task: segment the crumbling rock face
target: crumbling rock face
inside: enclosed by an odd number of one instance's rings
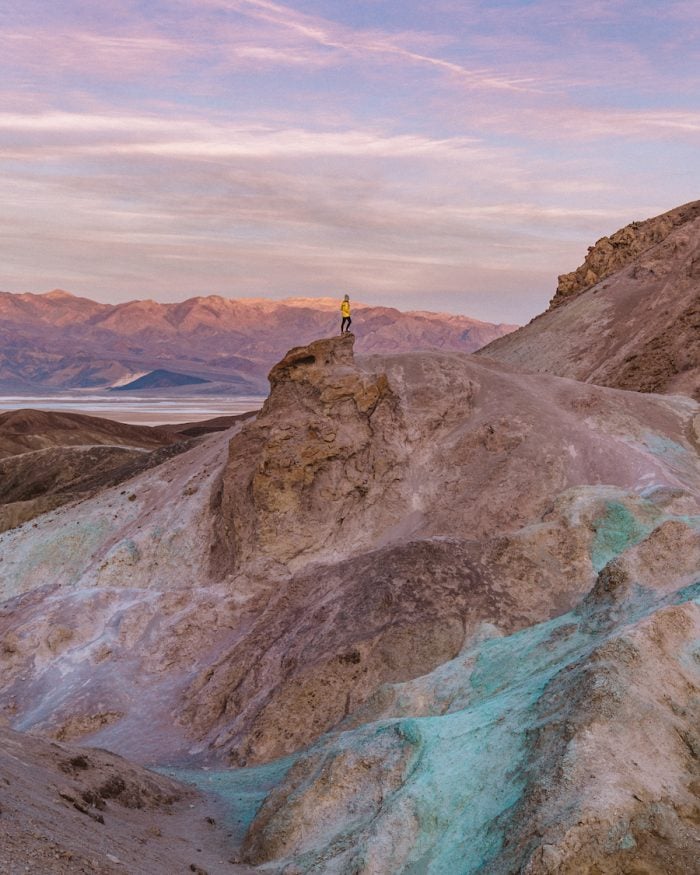
[[[384,373],[365,372],[353,364],[353,334],[318,342],[292,350],[270,373],[271,393],[259,416],[230,444],[228,464],[223,474],[213,564],[218,573],[238,569],[250,560],[279,562],[296,566],[312,551],[320,558],[330,558],[345,553],[367,539],[378,522],[377,513],[386,514],[394,499],[395,485],[408,453],[405,427],[396,398]]]
[[[582,265],[573,272],[559,276],[556,293],[550,304],[550,309],[554,309],[569,301],[574,297],[625,267],[650,248],[662,242],[677,228],[700,217],[700,202],[692,202],[661,215],[641,222],[637,221],[631,223],[608,237],[603,237],[588,249],[588,253]]]

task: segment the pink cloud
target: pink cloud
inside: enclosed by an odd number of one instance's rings
[[[69,71],[76,72],[88,72],[93,76],[127,79],[141,76],[145,73],[156,73],[175,68],[191,53],[191,47],[185,43],[153,34],[137,35],[122,35],[85,31],[60,31],[36,29],[29,31],[1,31],[0,35],[3,45],[4,64],[9,68],[29,70],[54,75]]]

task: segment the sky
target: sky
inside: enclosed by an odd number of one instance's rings
[[[335,296],[346,293],[366,303],[461,313],[490,321],[523,323],[543,309],[556,288],[558,274],[576,269],[595,240],[624,226],[700,197],[700,4],[695,0],[586,0],[502,0],[289,0],[112,0],[104,2],[5,0],[0,11],[0,289],[43,292],[58,287],[108,303],[146,297],[169,302],[207,293],[235,297]]]

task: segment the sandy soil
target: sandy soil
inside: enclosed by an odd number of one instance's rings
[[[193,789],[130,764],[119,757],[100,750],[75,748],[2,729],[0,735],[0,874],[9,875],[153,875],[246,873],[253,870],[236,864],[237,851],[216,804]]]

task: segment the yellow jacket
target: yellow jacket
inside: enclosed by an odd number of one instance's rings
[[[341,307],[340,307],[342,315],[345,318],[350,317],[350,302],[345,300],[341,303]]]

